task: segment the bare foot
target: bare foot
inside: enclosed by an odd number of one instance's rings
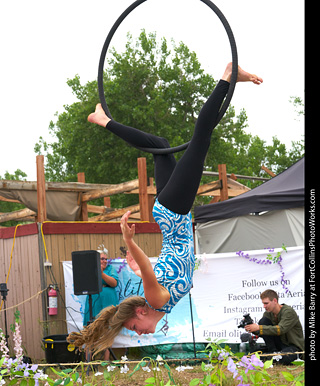
[[[263,81],[263,79],[254,74],[251,74],[245,71],[239,66],[238,67],[238,73],[237,82],[246,82],[250,81],[255,84],[260,85]],[[227,66],[222,78],[222,79],[227,81],[230,82],[232,71],[232,63],[229,63]]]
[[[105,127],[110,120],[111,120],[105,113],[100,103],[96,105],[96,107],[95,112],[90,114],[88,117],[88,121],[99,125]]]

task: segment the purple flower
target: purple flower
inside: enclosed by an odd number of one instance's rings
[[[229,358],[228,361],[227,369],[232,373],[233,373],[233,378],[235,378],[237,376],[238,372],[236,368],[236,365],[232,359],[233,358]]]
[[[39,365],[35,364],[31,366],[31,371],[35,372],[37,370],[38,366]]]
[[[255,354],[251,356],[251,361],[253,365],[258,367],[262,367],[264,366],[262,361],[255,355]]]
[[[272,257],[272,255],[271,254],[267,255],[266,260],[260,259],[258,259],[254,257],[250,257],[248,253],[246,255],[243,251],[239,251],[235,253],[240,257],[244,257],[250,261],[254,262],[257,264],[273,264],[277,263],[279,266],[281,274],[281,279],[280,281],[285,292],[288,293],[289,291],[288,287],[286,285],[284,278],[285,274],[281,263],[283,260],[282,256],[281,256],[280,252],[278,252],[276,257]],[[274,248],[265,248],[263,249],[268,249],[269,253],[270,253],[274,252]],[[287,252],[287,251],[284,245],[282,249]]]
[[[119,274],[123,268],[125,268],[127,263],[125,258],[124,260],[123,258],[123,261],[121,265],[120,265],[118,270],[117,273]]]

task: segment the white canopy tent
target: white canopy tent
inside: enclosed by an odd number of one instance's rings
[[[266,248],[275,248],[283,246],[291,247],[304,245],[304,157],[289,168],[275,177],[250,191],[225,201],[195,208],[195,218],[196,252],[200,254],[205,253],[216,253],[233,252],[241,250],[260,250]]]

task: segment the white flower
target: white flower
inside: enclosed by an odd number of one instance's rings
[[[148,372],[149,372],[152,370],[147,366],[143,367],[142,366],[142,370]]]
[[[48,374],[46,374],[41,370],[39,373],[39,379],[44,380],[48,378]]]
[[[155,368],[151,369],[154,371],[161,371],[159,367],[157,367]]]
[[[93,375],[95,376],[103,375],[103,373],[98,371],[99,372],[97,372]]]
[[[15,322],[15,329],[13,333],[14,348],[15,356],[16,354],[17,363],[22,363],[23,355],[22,340],[20,330],[20,326],[18,322]]]
[[[273,356],[272,359],[278,361],[283,358],[282,357],[279,353],[278,355]]]
[[[209,363],[210,364],[205,364],[204,367],[205,371],[211,371],[213,369],[213,365]]]
[[[128,359],[126,355],[125,355],[121,357],[121,360],[124,361],[128,361]]]
[[[107,369],[108,372],[112,372],[116,367],[117,366],[108,366]]]
[[[181,366],[183,365],[179,366],[176,368],[176,371],[181,372],[185,370],[193,369],[193,367],[189,366]]]
[[[121,366],[120,372],[125,374],[129,371],[129,367],[125,364],[122,368]]]
[[[156,360],[157,361],[163,361],[163,358],[159,355],[157,355]]]

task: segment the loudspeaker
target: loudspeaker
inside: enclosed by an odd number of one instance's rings
[[[97,294],[102,291],[102,279],[101,272],[100,253],[94,250],[89,250],[85,251],[76,251],[72,252],[73,284],[74,282],[74,295],[84,295]]]

